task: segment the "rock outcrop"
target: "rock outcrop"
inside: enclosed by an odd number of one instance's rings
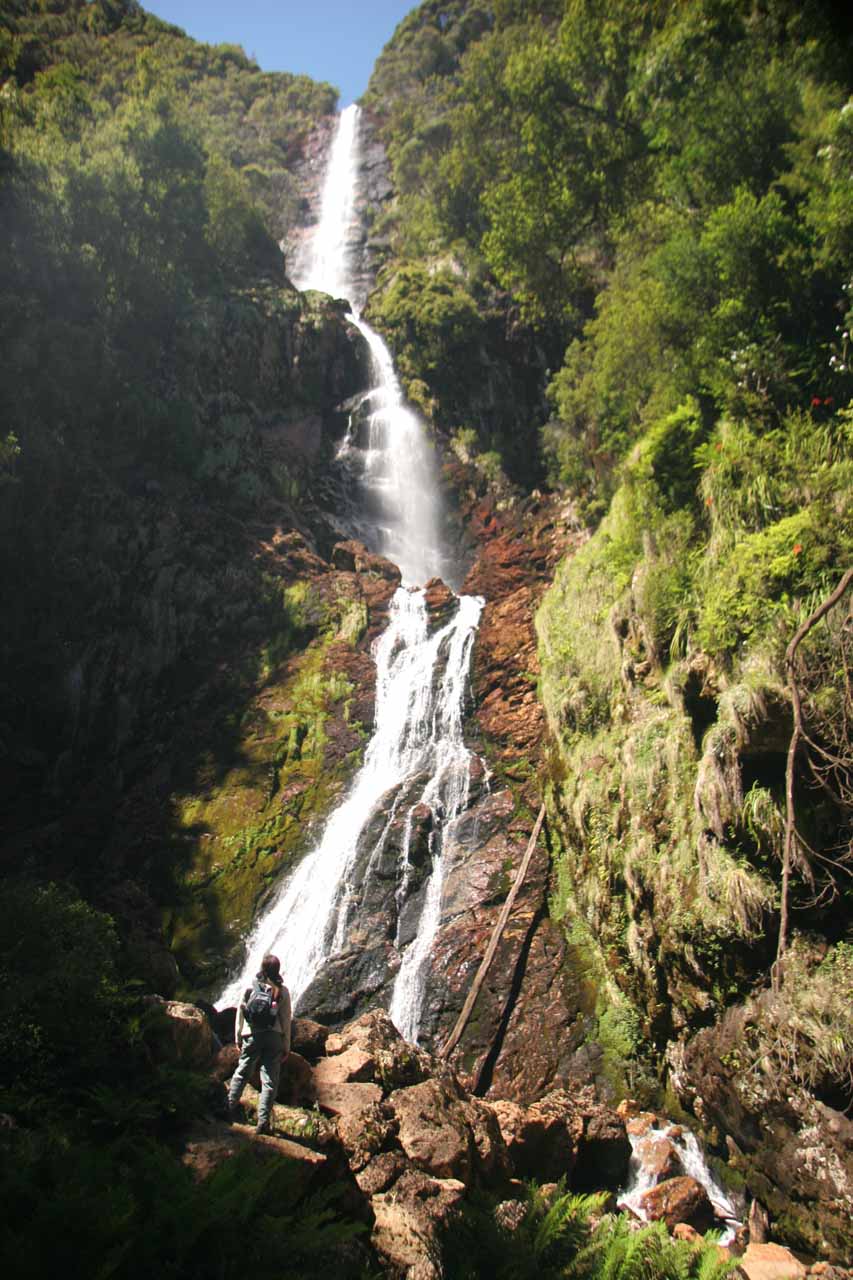
[[[818,1100],[811,1092],[789,1079],[783,1090],[775,1072],[741,1070],[738,1048],[745,1012],[734,1010],[728,1019],[670,1050],[671,1078],[682,1102],[693,1110],[712,1145],[726,1135],[729,1143],[729,1164],[744,1181],[748,1190],[769,1212],[771,1229],[776,1238],[795,1248],[806,1248],[842,1265],[850,1260],[850,1223],[853,1212],[853,1123],[846,1115]]]

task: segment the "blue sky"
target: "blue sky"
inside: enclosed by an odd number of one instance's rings
[[[306,74],[335,84],[340,88],[342,108],[364,93],[374,62],[400,20],[417,5],[418,0],[143,0],[143,8],[178,26],[197,39],[211,43],[239,43],[267,72],[280,70]]]

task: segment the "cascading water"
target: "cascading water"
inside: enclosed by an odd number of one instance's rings
[[[730,1243],[740,1222],[737,1206],[712,1175],[696,1136],[683,1126],[666,1125],[648,1135],[629,1135],[632,1150],[628,1185],[618,1198],[618,1206],[630,1209],[637,1217],[645,1219],[642,1198],[656,1183],[655,1176],[646,1165],[643,1158],[643,1147],[649,1137],[664,1140],[672,1146],[683,1173],[692,1178],[704,1187],[720,1225],[722,1243]]]
[[[391,601],[388,626],[376,646],[377,685],[375,729],[362,766],[344,802],[331,816],[319,842],[289,877],[248,940],[246,964],[221,994],[219,1004],[236,1003],[267,950],[280,954],[295,1003],[309,987],[324,964],[345,952],[366,882],[382,860],[390,827],[399,816],[403,824],[397,893],[398,907],[405,900],[414,872],[409,860],[413,814],[426,808],[431,816],[430,861],[416,930],[406,946],[397,925],[398,972],[388,1000],[392,1018],[406,1038],[416,1039],[431,947],[439,923],[442,887],[442,856],[453,840],[456,823],[468,803],[471,756],[463,741],[463,704],[471,651],[482,605],[479,599],[460,596],[454,617],[431,633],[424,592],[413,588],[447,572],[440,534],[440,507],[434,462],[421,422],[405,403],[387,346],[357,313],[358,298],[348,318],[368,343],[376,385],[362,397],[367,438],[360,443],[348,436],[341,452],[358,457],[359,488],[366,514],[356,532],[375,551],[398,563],[404,584]],[[301,289],[316,288],[337,297],[348,297],[348,249],[353,240],[358,153],[358,107],[343,111],[331,152],[311,257],[294,281]],[[377,816],[381,819],[379,837],[372,843]]]

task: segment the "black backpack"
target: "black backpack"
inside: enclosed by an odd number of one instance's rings
[[[273,1028],[275,1024],[278,1006],[272,987],[256,979],[252,987],[247,992],[243,1007],[245,1019],[253,1031]]]

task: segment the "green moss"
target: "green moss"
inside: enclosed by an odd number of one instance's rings
[[[353,688],[347,677],[331,665],[331,645],[353,646],[361,637],[366,623],[363,603],[341,597],[331,602],[321,600],[310,583],[296,583],[279,594],[282,612],[272,614],[282,628],[262,648],[259,662],[261,686],[236,727],[238,745],[228,744],[228,761],[219,758],[214,743],[195,772],[194,782],[172,798],[186,865],[183,902],[169,914],[169,935],[183,972],[203,985],[225,961],[228,951],[251,923],[260,901],[279,877],[306,849],[319,823],[336,803],[344,785],[361,758],[362,726],[349,724]],[[358,744],[343,758],[328,759],[328,724],[331,716],[346,724]],[[302,652],[293,653],[294,640],[319,629],[319,634]]]

